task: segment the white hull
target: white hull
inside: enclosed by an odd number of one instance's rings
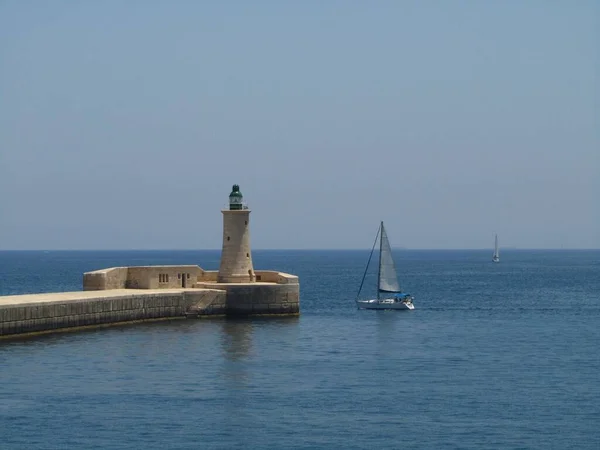
[[[357,300],[356,302],[358,309],[388,310],[414,310],[414,304],[410,301],[403,300],[385,299],[374,299],[370,300]]]
[[[499,262],[499,258],[497,257],[495,257],[491,260],[495,263],[498,263]]]

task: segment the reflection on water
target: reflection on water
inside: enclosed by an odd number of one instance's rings
[[[221,332],[221,344],[225,358],[231,362],[242,360],[251,354],[252,350],[252,335],[254,327],[252,320],[238,319],[227,319],[222,323]]]
[[[251,381],[250,377],[256,374],[256,364],[261,362],[261,358],[268,354],[272,357],[280,351],[291,351],[297,341],[299,321],[297,317],[285,317],[283,318],[229,318],[221,322],[219,339],[222,355],[221,369],[223,378],[232,382],[232,388],[239,390]],[[279,337],[276,341],[272,339],[274,335]],[[273,332],[273,328],[278,330]]]
[[[407,323],[411,318],[410,315],[415,313],[411,311],[379,310],[381,311],[368,311],[375,314],[376,332],[378,342],[383,343],[392,339],[399,339],[407,336],[403,334],[405,330],[403,330],[403,324]]]
[[[254,326],[252,320],[236,319],[226,319],[221,325],[220,341],[223,355],[222,368],[222,376],[232,393],[245,386],[249,379],[248,364],[248,360],[253,356],[253,349],[252,345]]]

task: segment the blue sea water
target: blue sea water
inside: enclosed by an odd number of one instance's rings
[[[301,317],[284,319],[186,320],[107,328],[0,342],[0,449],[196,449],[283,449],[459,448],[600,449],[600,251],[503,251],[500,264],[492,264],[489,251],[396,251],[395,256],[403,287],[415,296],[416,311],[356,311],[353,301],[368,257],[368,251],[254,251],[255,268],[283,270],[301,276]],[[0,252],[0,295],[37,292],[81,290],[82,272],[112,266],[158,264],[198,264],[210,270],[218,267],[219,251],[85,251],[77,252]],[[365,283],[372,287],[374,274]]]

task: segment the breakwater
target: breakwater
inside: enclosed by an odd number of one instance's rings
[[[83,291],[4,296],[0,296],[0,337],[14,336],[31,333],[52,332],[91,326],[168,319],[218,316],[299,315],[299,290],[298,277],[275,271],[257,271],[255,276],[259,281],[248,283],[217,283],[217,271],[203,271],[199,266],[147,266],[143,267],[123,267],[104,269],[83,274]]]
[[[81,327],[97,326],[101,325],[175,318],[222,315],[226,314],[226,291],[214,289],[171,289],[149,290],[117,289],[108,291],[86,291],[6,296],[0,297],[0,337],[39,332],[49,332]]]
[[[250,211],[245,203],[238,185],[233,185],[229,200],[229,209],[223,209],[223,242],[219,271],[207,271],[196,265],[173,265],[112,267],[83,273],[83,292],[73,292],[21,295],[0,297],[0,337],[24,334],[139,321],[221,315],[299,315],[299,282],[297,276],[277,271],[254,270],[251,253],[249,227]]]

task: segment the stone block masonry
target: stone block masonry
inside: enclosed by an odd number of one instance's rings
[[[108,291],[91,291],[21,295],[0,297],[0,337],[31,333],[57,331],[78,327],[85,327],[111,324],[185,317],[223,315],[226,310],[226,294],[225,290],[207,289],[142,290],[124,289],[117,289]]]
[[[0,297],[0,338],[30,333],[61,331],[75,328],[151,320],[214,316],[298,315],[300,310],[299,288],[298,277],[277,271],[256,271],[256,281],[249,283],[218,283],[216,271],[205,271],[197,266],[153,266],[149,267],[122,267],[105,269],[84,274],[84,291],[72,292],[20,295]],[[161,288],[125,288],[133,284],[140,286],[166,286]],[[184,280],[191,285],[186,288],[180,287]],[[178,288],[167,287],[170,283],[180,284]]]
[[[295,315],[299,314],[299,285],[296,283],[285,284],[263,283],[257,282],[255,283],[199,283],[197,286],[204,288],[217,288],[226,290],[226,315],[233,316],[272,315]]]
[[[84,273],[83,284],[84,291],[103,290],[109,291],[117,289],[134,288],[141,289],[153,289],[158,291],[162,288],[191,288],[221,290],[226,292],[225,315],[298,315],[300,310],[299,287],[299,281],[297,276],[281,272],[260,270],[253,271],[253,277],[255,281],[242,283],[238,282],[218,282],[218,271],[207,271],[198,266],[188,265],[186,266],[159,266],[115,267]]]

